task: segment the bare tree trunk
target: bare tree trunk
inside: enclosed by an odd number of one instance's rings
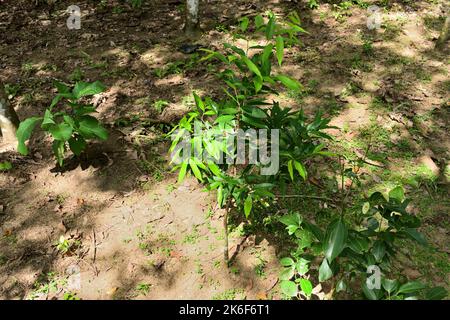
[[[3,85],[0,83],[0,152],[17,148],[17,143],[16,132],[20,122],[17,115],[15,111],[11,106],[6,96]]]
[[[199,0],[186,0],[186,12],[185,31],[186,35],[190,37],[199,35],[200,33],[199,22],[199,18],[198,14],[199,10]]]
[[[439,37],[436,43],[436,48],[439,49],[443,49],[449,37],[450,21],[450,13],[447,13],[447,16],[445,21]]]

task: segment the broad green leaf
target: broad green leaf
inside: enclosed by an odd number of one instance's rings
[[[300,278],[300,285],[301,289],[306,296],[309,297],[310,297],[313,289],[312,283],[307,279],[302,278],[301,280]]]
[[[302,163],[298,162],[299,161],[294,161],[294,165],[300,176],[305,180],[306,180],[307,174],[306,170]]]
[[[399,287],[399,283],[398,280],[392,280],[384,278],[383,278],[381,282],[384,289],[390,294],[391,294]]]
[[[57,94],[52,100],[51,105],[50,103],[49,109],[52,109],[63,97],[63,95],[61,94]]]
[[[255,24],[257,28],[259,28],[264,25],[264,20],[262,16],[261,15],[257,15],[255,18]]]
[[[276,41],[276,54],[279,66],[283,65],[282,64],[283,57],[284,53],[284,40],[282,36],[277,36]]]
[[[376,260],[376,262],[381,262],[386,252],[386,248],[385,245],[382,241],[376,241],[372,249],[372,252]]]
[[[347,290],[347,286],[344,281],[343,279],[340,279],[336,285],[336,292],[346,291]]]
[[[192,171],[194,175],[199,181],[203,182],[203,178],[199,169],[195,161],[191,159],[190,161],[189,159],[189,164]]]
[[[244,213],[246,217],[247,218],[248,218],[252,209],[253,201],[252,196],[249,194],[246,199],[244,203]]]
[[[69,140],[72,134],[72,127],[67,124],[63,123],[59,124],[52,125],[47,129],[55,140],[65,141]]]
[[[99,123],[97,119],[93,117],[88,115],[84,115],[79,122],[79,131],[84,137],[85,138],[92,138],[97,137],[103,140],[107,140],[108,136],[108,134],[107,130],[102,127]]]
[[[293,297],[297,296],[298,292],[298,285],[291,281],[281,281],[280,285],[282,293],[286,295],[286,296]]]
[[[316,238],[318,240],[321,242],[323,241],[324,237],[324,235],[321,229],[315,225],[306,221],[304,223],[306,229],[308,229]]]
[[[287,226],[292,225],[299,227],[302,223],[303,219],[301,217],[299,213],[295,212],[295,213],[285,215],[279,218],[279,221],[283,223],[283,224]]]
[[[81,153],[86,147],[86,141],[81,137],[71,137],[68,141],[70,149],[75,155],[79,156]]]
[[[223,187],[221,184],[218,188],[217,193],[217,200],[219,207],[222,207],[223,203]]]
[[[435,288],[431,288],[426,292],[425,296],[427,300],[442,300],[446,298],[448,294],[447,290],[443,287],[433,287]]]
[[[353,237],[350,239],[349,237],[348,243],[348,247],[355,252],[359,254],[361,254],[369,249],[369,242],[366,238],[358,237]]]
[[[290,89],[295,91],[300,90],[301,87],[299,83],[295,80],[291,78],[284,75],[278,75],[274,78],[276,79],[282,83],[285,86]]]
[[[306,274],[309,270],[309,268],[308,261],[302,258],[295,264],[295,267],[298,273],[302,276]]]
[[[106,88],[101,82],[97,81],[93,83],[81,82],[77,82],[72,92],[76,100],[84,96],[89,96],[97,94],[103,92]]]
[[[347,228],[343,220],[339,219],[329,225],[326,235],[324,245],[324,249],[325,257],[331,262],[339,255],[346,246],[347,234],[348,233]]]
[[[249,18],[247,17],[243,17],[241,20],[240,25],[241,31],[244,32],[247,30],[249,23]]]
[[[267,114],[261,109],[260,108],[255,106],[251,106],[250,108],[252,109],[248,113],[251,117],[259,119],[263,119],[267,118]],[[249,110],[245,110],[246,112]]]
[[[214,175],[219,177],[222,176],[222,173],[220,169],[215,163],[211,162],[209,162],[208,165],[209,168]]]
[[[58,164],[62,167],[64,158],[65,146],[65,141],[59,140],[54,140],[52,145],[52,149],[57,159]]]
[[[272,44],[269,44],[264,47],[264,49],[261,58],[262,73],[266,76],[269,76],[270,74],[271,68],[271,64],[270,59],[272,54],[273,46]]]
[[[404,197],[404,192],[403,187],[399,186],[397,186],[389,192],[389,199],[394,199],[399,202],[403,201]]]
[[[263,79],[261,77],[257,77],[253,79],[254,89],[255,87],[255,92],[259,92],[262,88],[263,84]]]
[[[61,82],[58,81],[54,81],[54,85],[57,89],[59,93],[64,94],[68,93],[70,92],[70,88]]]
[[[362,289],[365,296],[370,300],[378,300],[380,299],[382,295],[381,290],[377,289],[370,289],[368,288],[366,283],[363,283],[362,285]]]
[[[283,266],[290,266],[294,265],[294,260],[292,258],[288,257],[283,257],[285,258],[280,259],[280,264]]]
[[[22,154],[22,155],[26,155],[28,154],[28,150],[25,144],[25,142],[29,139],[34,128],[42,118],[40,117],[32,117],[27,119],[20,123],[19,127],[16,133],[16,136],[18,140],[18,152]]]
[[[244,115],[243,115],[241,119],[242,121],[255,127],[258,128],[266,129],[267,127],[263,122],[256,119],[251,118]]]
[[[194,99],[197,106],[198,107],[203,111],[205,111],[205,108],[204,103],[200,97],[194,92],[193,93]]]
[[[63,117],[65,123],[69,125],[73,128],[75,128],[76,125],[74,120],[71,116],[65,115]]]
[[[275,29],[275,17],[273,16],[271,17],[270,18],[268,24],[267,24],[265,32],[266,38],[268,40],[272,39]]]
[[[243,56],[242,59],[249,69],[250,70],[254,73],[259,77],[262,78],[262,76],[260,71],[256,65],[248,58],[245,56]]]
[[[329,279],[333,276],[333,273],[330,267],[326,258],[324,258],[321,265],[320,264],[319,273],[319,282],[323,282]]]
[[[362,209],[362,213],[364,214],[368,214],[366,213],[368,212],[370,208],[370,204],[369,202],[365,202],[363,205]]]
[[[51,125],[55,124],[55,123],[53,119],[53,115],[49,109],[46,109],[45,114],[44,112],[44,117],[41,126],[41,128],[46,129],[47,126],[47,129],[49,125]]]
[[[186,174],[187,168],[188,163],[187,162],[183,162],[181,165],[178,177],[178,183],[181,183],[183,181]]]
[[[405,228],[405,232],[408,236],[422,245],[427,246],[428,246],[427,240],[426,239],[423,234],[417,231],[417,229],[411,228]]]
[[[223,123],[227,124],[231,122],[231,121],[235,119],[235,116],[233,115],[223,115],[216,118],[215,123]]]
[[[294,225],[290,225],[286,227],[287,230],[289,235],[291,235],[295,233],[297,231],[298,227]]]
[[[294,276],[295,272],[295,268],[293,267],[289,267],[287,268],[283,268],[279,275],[280,280],[289,280]]]
[[[400,287],[397,293],[397,294],[404,293],[413,293],[426,288],[426,286],[422,283],[418,281],[412,281],[400,286]]]
[[[294,180],[293,169],[293,160],[289,160],[287,165],[288,167],[288,171],[292,181]]]

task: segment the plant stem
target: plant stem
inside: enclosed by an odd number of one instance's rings
[[[311,199],[322,200],[332,202],[334,202],[334,200],[330,198],[318,196],[304,195],[277,195],[276,198],[307,198]]]
[[[228,200],[226,205],[226,209],[225,211],[223,224],[224,230],[224,259],[227,265],[228,265],[229,261],[228,242],[228,215],[230,207],[230,200]]]

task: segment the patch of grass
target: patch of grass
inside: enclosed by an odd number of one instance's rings
[[[389,112],[393,110],[393,106],[389,103],[385,101],[382,97],[377,96],[373,98],[369,105],[372,110],[385,111],[389,111]]]
[[[12,164],[8,161],[3,161],[5,162],[0,162],[0,172],[8,171],[12,169]]]
[[[291,99],[295,100],[299,105],[300,105],[304,104],[303,99],[308,96],[317,93],[318,88],[319,84],[319,81],[314,79],[310,79],[305,87],[300,90],[289,90],[286,92],[286,96]]]
[[[353,69],[362,70],[360,71],[367,72],[371,72],[373,69],[373,65],[366,60],[368,59],[363,59],[360,54],[355,54],[350,61],[350,67]]]
[[[10,100],[14,98],[19,92],[21,90],[21,86],[18,84],[11,84],[7,83],[4,85],[4,89],[5,93]]]
[[[48,64],[46,64],[40,68],[40,70],[45,71],[49,71],[56,72],[58,69],[56,65],[54,64],[46,63]]]
[[[258,256],[257,259],[258,259],[258,263],[255,265],[254,270],[255,274],[259,277],[264,278],[266,277],[265,269],[266,265],[266,261],[260,256]]]
[[[402,31],[402,27],[398,23],[391,21],[386,21],[380,26],[384,29],[383,38],[383,39],[389,41],[389,40],[393,40],[399,36]]]
[[[194,227],[191,232],[191,233],[186,235],[183,240],[183,244],[193,244],[197,243],[198,240],[200,236],[198,231],[197,227]]]
[[[135,291],[138,293],[143,295],[147,295],[149,293],[151,286],[151,284],[145,283],[140,283],[135,287]]]
[[[5,255],[1,254],[0,255],[0,266],[4,265],[6,264],[8,260]]]
[[[202,265],[198,259],[196,262],[196,269],[195,269],[197,274],[201,275],[204,274],[203,266]]]
[[[428,14],[427,14],[422,17],[424,24],[426,27],[426,28],[437,31],[441,31],[445,20],[445,17],[443,16],[435,16]]]
[[[23,64],[22,63],[21,70],[24,76],[29,76],[37,71],[39,69],[31,62],[27,62]]]
[[[235,266],[231,266],[229,269],[232,274],[237,275],[241,272],[240,271],[239,268]]]
[[[67,279],[65,278],[58,277],[55,272],[51,272],[39,275],[38,279],[34,283],[32,292],[28,295],[27,300],[33,300],[40,297],[44,295],[48,295],[49,293],[56,292],[60,289],[63,289],[67,284]]]
[[[352,81],[348,82],[347,81],[346,85],[342,91],[341,90],[340,96],[343,97],[351,96],[361,92],[362,91],[359,85]]]
[[[3,235],[3,237],[2,237],[9,245],[13,245],[17,244],[18,240],[17,236],[14,234],[11,233]]]
[[[65,292],[63,296],[63,300],[80,300],[80,299],[77,295],[76,293],[70,292]]]
[[[160,68],[155,68],[153,72],[156,77],[160,78],[164,78],[170,75],[177,74],[181,74],[198,66],[199,54],[195,53],[190,55],[188,59],[182,60],[178,60],[171,62],[167,63],[164,67]]]
[[[77,82],[82,81],[85,77],[83,71],[79,68],[77,68],[68,76],[68,80],[72,82]]]
[[[373,56],[374,52],[373,45],[373,41],[369,39],[365,39],[363,43],[362,49],[363,53],[367,56]]]
[[[416,77],[419,81],[425,82],[429,82],[432,80],[431,73],[428,72],[422,68],[418,66],[415,68],[414,69],[414,73]]]
[[[242,295],[244,294],[244,290],[242,289],[236,289],[232,288],[234,289],[229,289],[221,293],[215,294],[212,298],[212,300],[236,300],[236,299],[238,295]]]
[[[165,107],[169,105],[169,102],[165,100],[158,100],[154,102],[152,106],[158,113],[161,113],[165,108]]]

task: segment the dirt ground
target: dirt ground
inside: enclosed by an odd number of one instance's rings
[[[245,235],[238,226],[231,234],[230,253],[234,258],[230,269],[223,262],[223,212],[215,206],[214,196],[202,191],[203,187],[191,178],[179,186],[168,164],[168,142],[162,138],[169,124],[192,105],[191,90],[212,95],[220,94],[221,86],[205,64],[197,64],[195,55],[182,54],[178,48],[187,41],[183,35],[183,0],[147,0],[139,11],[120,1],[76,1],[83,13],[81,30],[67,30],[65,9],[74,1],[56,1],[50,7],[43,1],[0,1],[0,81],[11,87],[11,102],[21,119],[44,112],[55,92],[51,83],[56,79],[72,84],[76,81],[102,81],[109,89],[94,101],[100,117],[111,133],[107,143],[92,142],[82,159],[67,157],[64,169],[56,168],[49,141],[40,131],[30,139],[30,156],[24,157],[12,152],[0,153],[0,161],[10,160],[14,169],[0,174],[0,299],[58,299],[67,294],[86,299],[280,299],[277,283],[279,268],[278,259],[284,249],[282,244]],[[211,49],[219,49],[225,40],[232,41],[228,32],[240,17],[271,10],[281,17],[296,9],[302,19],[302,25],[309,33],[301,36],[302,45],[289,51],[283,71],[301,82],[305,88],[302,94],[287,92],[279,97],[280,103],[303,109],[309,114],[322,109],[341,130],[335,132],[338,138],[332,147],[344,152],[362,152],[370,135],[374,161],[383,163],[382,168],[366,169],[373,183],[366,189],[383,188],[401,181],[408,183],[413,208],[424,221],[423,231],[438,250],[431,255],[416,247],[407,247],[399,258],[400,268],[408,279],[419,279],[449,288],[449,195],[450,169],[449,94],[450,90],[448,48],[440,53],[433,48],[443,22],[441,8],[444,1],[388,1],[383,12],[383,28],[371,31],[366,28],[366,9],[355,4],[348,9],[333,7],[333,1],[319,1],[319,8],[310,9],[307,1],[234,1],[214,0],[201,3],[203,36],[196,42]],[[63,255],[56,245],[61,236],[74,244],[69,251]],[[315,177],[319,184],[322,178],[318,173]]]

